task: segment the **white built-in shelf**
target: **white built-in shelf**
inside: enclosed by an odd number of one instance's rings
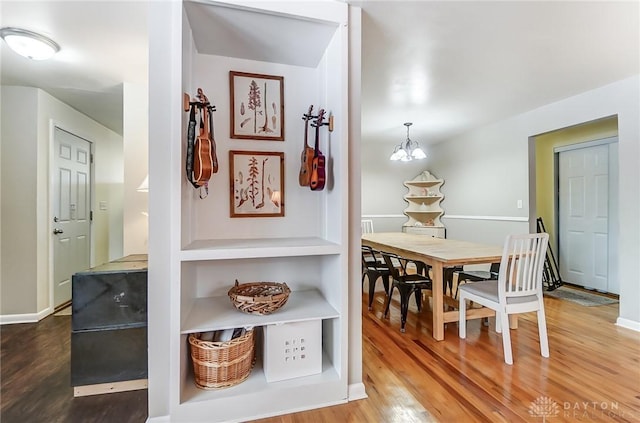
[[[265,377],[260,353],[256,357],[256,362],[248,378],[241,383],[235,386],[227,388],[214,390],[204,390],[197,387],[194,382],[193,373],[189,372],[186,376],[185,387],[182,392],[182,402],[192,402],[218,400],[241,398],[246,396],[259,395],[267,390],[280,392],[282,394],[289,392],[295,395],[295,390],[315,385],[315,389],[319,389],[322,384],[331,383],[336,383],[340,378],[333,364],[323,351],[322,364],[322,372],[318,374],[290,379],[276,382],[267,382]]]
[[[182,326],[181,334],[186,334],[196,332],[202,332],[250,326],[257,326],[324,319],[336,318],[341,315],[334,307],[330,305],[318,290],[292,291],[287,302],[280,310],[268,315],[254,315],[245,313],[236,309],[228,296],[205,297],[195,299],[191,310]]]
[[[341,254],[341,245],[316,237],[292,237],[290,238],[246,239],[221,239],[199,240],[193,242],[182,249],[181,256],[182,261],[212,260],[245,258],[283,257],[328,255]]]

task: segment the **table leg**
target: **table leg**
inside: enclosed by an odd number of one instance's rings
[[[432,265],[433,277],[432,285],[433,299],[433,307],[432,311],[433,321],[433,337],[437,340],[444,340],[444,316],[443,293],[443,268],[442,263],[437,262]]]

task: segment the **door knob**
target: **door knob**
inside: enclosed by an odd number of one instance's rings
[[[56,229],[53,230],[53,234],[62,234],[64,231],[61,229],[56,228]]]

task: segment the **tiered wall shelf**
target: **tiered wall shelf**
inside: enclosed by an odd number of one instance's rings
[[[168,70],[150,88],[150,183],[150,233],[158,234],[155,240],[150,239],[149,384],[150,421],[164,419],[177,422],[206,422],[243,421],[347,402],[348,391],[348,338],[359,334],[348,333],[348,187],[348,4],[341,2],[213,2],[199,0],[181,2],[161,2],[151,5],[151,43],[164,36],[164,43],[150,46],[150,69]],[[249,326],[258,328],[257,360],[249,378],[236,386],[217,390],[202,390],[195,386],[187,339],[190,333]],[[285,217],[230,218],[228,151],[232,150],[284,152]],[[230,139],[229,71],[233,71],[284,77],[285,142]],[[271,383],[266,381],[262,363],[261,327],[316,320],[322,324],[322,369],[320,373]],[[208,196],[203,200],[183,176],[188,115],[179,109],[182,92],[193,95],[200,87],[217,109],[214,114],[219,172],[211,178]],[[312,103],[334,117],[334,130],[322,129],[321,146],[330,163],[325,190],[317,192],[297,184],[304,127],[302,117]],[[293,292],[283,308],[268,316],[247,315],[234,309],[226,293],[236,280],[243,282],[269,281],[286,282]],[[162,33],[162,24],[173,37]],[[168,54],[158,52],[170,45]],[[162,99],[171,99],[170,104],[162,104]],[[178,116],[168,117],[167,109]]]
[[[445,228],[440,219],[444,213],[440,205],[443,198],[440,188],[444,181],[436,178],[428,171],[425,171],[410,181],[405,181],[404,184],[408,189],[408,193],[403,198],[408,202],[408,207],[404,210],[404,214],[408,217],[408,221],[404,223],[402,232],[420,234],[440,238],[445,238]]]

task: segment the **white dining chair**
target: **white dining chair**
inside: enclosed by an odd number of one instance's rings
[[[498,276],[498,280],[481,281],[459,286],[459,337],[464,339],[466,335],[466,301],[468,300],[496,311],[496,332],[502,332],[504,359],[507,364],[513,364],[509,324],[509,315],[536,311],[538,324],[540,349],[542,357],[549,357],[549,351],[542,289],[544,264],[548,242],[548,234],[544,233],[537,234],[511,235],[506,238]]]
[[[373,222],[371,219],[362,219],[361,222],[361,228],[362,234],[369,233],[374,233]]]

